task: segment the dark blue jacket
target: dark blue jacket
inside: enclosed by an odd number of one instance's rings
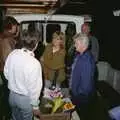
[[[81,97],[79,96],[84,96],[84,98],[86,98],[91,95],[92,95],[95,90],[95,82],[94,78],[95,70],[95,61],[92,55],[89,51],[86,51],[82,54],[77,54],[77,56],[75,57],[77,57],[75,65],[72,71],[71,81],[72,79],[72,84],[71,88],[73,96],[75,96],[77,98]]]

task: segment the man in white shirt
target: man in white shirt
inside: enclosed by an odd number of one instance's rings
[[[4,74],[6,78],[8,81],[8,87],[10,91],[9,100],[12,112],[12,119],[15,120],[32,120],[33,115],[34,115],[40,118],[39,101],[40,103],[39,99],[43,84],[42,81],[42,71],[41,66],[38,60],[34,58],[34,53],[33,53],[37,46],[39,41],[38,41],[39,39],[37,35],[38,34],[32,33],[34,34],[30,34],[27,32],[22,36],[20,41],[22,46],[21,45],[21,49],[16,49],[11,52],[8,56],[5,63],[4,70]]]

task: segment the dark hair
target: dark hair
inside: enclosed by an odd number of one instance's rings
[[[28,26],[28,32],[32,32],[31,33],[35,31],[35,22],[31,22]]]
[[[22,47],[29,49],[29,50],[33,50],[34,49],[36,45],[39,41],[40,40],[39,37],[38,33],[35,32],[31,34],[30,35],[28,31],[24,31],[21,36],[20,41],[21,48],[24,48]]]
[[[71,35],[72,36],[76,34],[76,25],[73,23],[69,23],[67,27],[65,32],[67,36],[68,35]]]
[[[11,16],[6,16],[3,22],[3,25],[4,29],[8,29],[8,30],[12,28],[12,25],[19,25],[19,24],[15,18]]]

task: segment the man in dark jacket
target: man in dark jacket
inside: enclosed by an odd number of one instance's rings
[[[0,33],[0,81],[1,85],[0,83],[0,88],[2,92],[1,91],[1,95],[3,95],[3,97],[1,98],[3,102],[2,103],[3,107],[4,106],[2,111],[4,114],[2,115],[6,117],[6,120],[9,115],[9,111],[8,98],[8,91],[9,93],[7,86],[7,81],[6,81],[4,76],[3,73],[4,64],[7,57],[10,52],[15,48],[17,41],[17,37],[19,33],[19,27],[18,23],[16,19],[10,16],[6,16],[4,21],[3,22],[3,31],[4,32]]]

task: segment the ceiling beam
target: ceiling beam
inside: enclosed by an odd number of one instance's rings
[[[67,1],[70,1],[68,0],[4,0],[3,4],[0,4],[0,6],[4,7],[6,9],[7,13],[13,13],[11,14],[16,13],[43,13],[54,14],[55,11],[67,3]]]

